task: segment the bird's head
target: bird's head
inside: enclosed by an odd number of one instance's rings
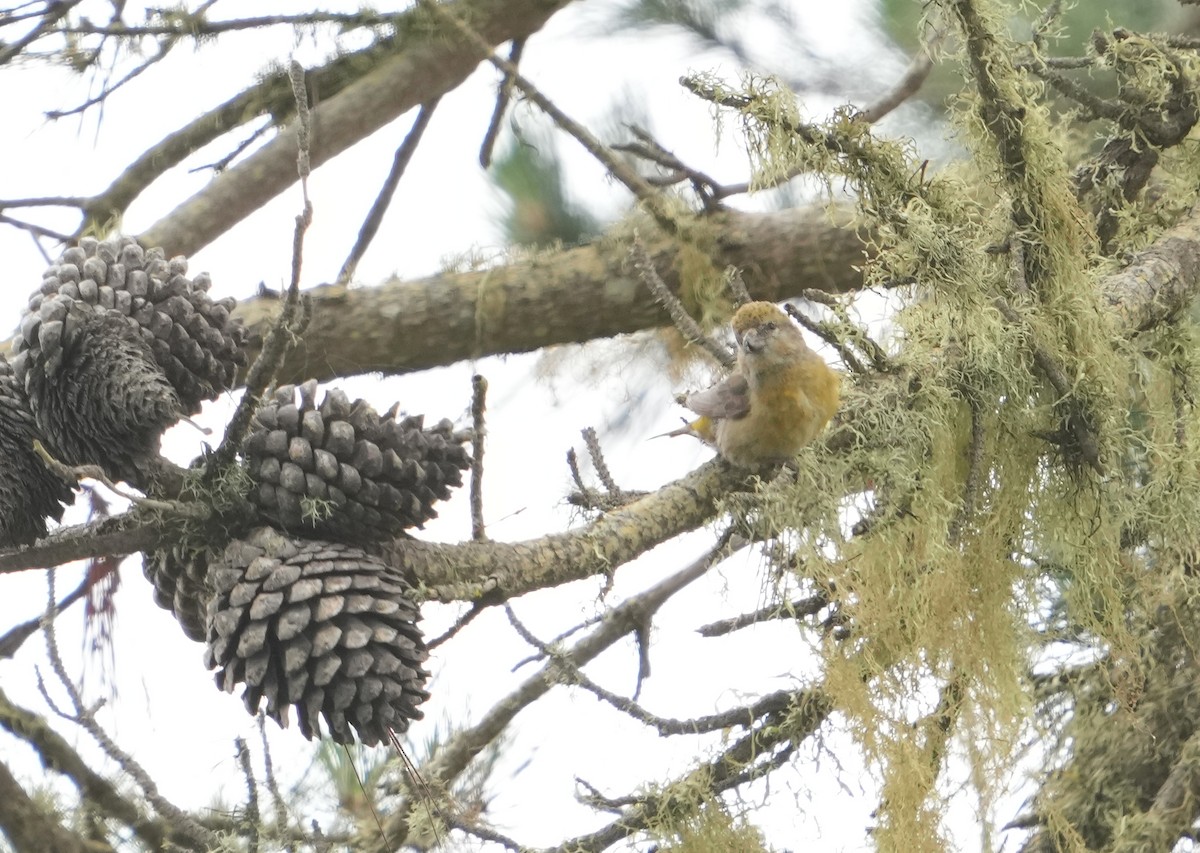
[[[747,357],[768,355],[776,349],[794,350],[797,345],[804,347],[803,338],[788,316],[772,302],[759,301],[745,304],[736,311],[731,322],[740,355]]]

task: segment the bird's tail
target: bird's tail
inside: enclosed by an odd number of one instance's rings
[[[707,417],[702,417],[690,422],[683,419],[683,426],[670,431],[658,434],[650,437],[652,439],[663,437],[674,437],[686,435],[701,439],[703,441],[709,441],[706,434],[709,420]]]

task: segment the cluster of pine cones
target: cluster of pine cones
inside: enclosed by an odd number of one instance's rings
[[[435,502],[447,498],[470,463],[464,441],[447,420],[426,428],[421,417],[398,418],[395,407],[383,414],[333,388],[316,403],[317,382],[277,388],[258,408],[239,460],[252,486],[246,497],[258,512],[229,543],[188,544],[146,556],[144,565],[158,604],[174,612],[187,636],[206,643],[205,662],[226,692],[241,684],[247,710],[256,713],[264,699],[266,713],[285,726],[293,706],[304,737],[321,735],[320,719],[334,741],[377,744],[421,717],[427,653],[417,624],[420,614],[404,578],[365,549],[436,517]],[[207,274],[187,278],[187,261],[121,238],[103,241],[84,239],[50,267],[30,300],[13,343],[11,364],[0,356],[0,458],[8,475],[0,479],[0,548],[28,544],[47,534],[46,518],[59,520],[72,491],[37,457],[35,439],[63,464],[97,466],[108,476],[153,493],[160,438],[169,426],[232,387],[246,360],[246,330],[233,315],[234,299],[211,299]]]

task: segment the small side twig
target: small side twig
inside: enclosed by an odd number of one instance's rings
[[[491,166],[495,145],[498,139],[503,119],[511,102],[514,85],[512,77],[505,73],[498,89],[495,106],[480,148],[479,161],[482,168],[486,170]],[[509,51],[508,62],[513,68],[518,68],[526,42],[526,38],[518,38],[513,40]]]
[[[471,822],[461,816],[442,812],[441,816],[449,829],[455,829],[484,841],[491,842],[497,844],[513,853],[524,853],[528,848],[491,827],[485,826],[477,821]]]
[[[235,738],[236,757],[247,787],[247,797],[243,830],[246,841],[248,853],[258,853],[260,815],[259,810],[257,786],[251,765],[250,754],[246,741],[239,736]]]
[[[814,616],[831,603],[828,592],[822,591],[813,595],[781,604],[774,604],[751,612],[705,624],[696,630],[701,636],[712,637],[724,635],[763,622],[780,619],[796,619],[807,616]]]
[[[247,373],[244,393],[227,427],[224,439],[208,461],[204,478],[209,485],[234,461],[263,394],[272,381],[286,354],[307,323],[307,308],[300,296],[299,284],[302,270],[304,236],[312,221],[313,207],[308,196],[307,180],[310,173],[311,116],[309,111],[302,66],[293,60],[289,69],[298,115],[298,143],[297,170],[302,188],[303,210],[296,217],[293,238],[291,279],[277,318],[265,338],[259,355]]]
[[[470,501],[472,525],[472,538],[476,541],[487,541],[483,513],[482,486],[486,428],[485,419],[486,394],[488,386],[487,380],[482,375],[476,374],[472,379],[473,396],[471,410],[473,427],[471,477],[470,482]]]
[[[730,193],[706,173],[689,166],[655,139],[648,131],[635,125],[628,125],[630,131],[638,141],[613,146],[614,150],[623,152],[643,159],[665,170],[666,174],[660,176],[647,178],[647,182],[654,186],[669,186],[688,181],[706,210],[711,212],[719,209],[721,199]]]
[[[806,329],[819,337],[835,349],[844,363],[851,372],[858,374],[863,374],[867,372],[865,367],[842,338],[826,323],[812,320],[802,313],[793,304],[787,303],[785,307],[785,312]]]
[[[45,625],[47,621],[55,618],[69,607],[88,593],[91,579],[86,578],[71,592],[55,605],[53,609],[48,609],[36,617],[15,626],[0,636],[0,660],[12,658],[28,638]]]
[[[436,638],[426,643],[426,650],[431,651],[454,637],[490,605],[477,601],[462,615],[458,618],[452,626]]]
[[[264,775],[264,783],[270,795],[275,813],[274,816],[277,834],[284,835],[288,825],[287,807],[280,790],[273,766],[273,759],[268,738],[266,734],[265,715],[261,710],[256,716],[256,721],[259,731],[263,753]],[[293,846],[290,840],[284,846],[286,853],[293,853]]]
[[[595,428],[589,426],[581,431],[581,433],[598,477],[610,496],[619,499],[623,496],[622,491],[615,481],[606,463]]]
[[[361,259],[376,235],[397,188],[427,128],[440,99],[435,98],[421,106],[412,126],[395,153],[391,169],[360,228],[358,236],[337,277],[336,283],[345,284],[350,282]]]
[[[851,320],[843,303],[830,294],[811,288],[801,289],[800,296],[807,300],[821,305],[828,309],[836,319],[836,325],[826,324],[832,333],[836,329],[846,341],[853,344],[871,363],[874,369],[880,372],[890,372],[893,368],[891,360],[882,346],[870,336],[864,328]]]
[[[553,656],[546,650],[556,647],[580,631],[602,622],[604,617],[602,614],[589,618],[571,627],[545,642],[539,641],[529,632],[510,613],[510,620],[520,636],[530,644],[539,650],[537,654],[525,658],[513,665],[511,671],[516,672],[529,663],[545,660]]]
[[[936,29],[922,47],[912,59],[904,74],[892,89],[876,101],[861,111],[860,117],[870,123],[875,123],[894,110],[918,92],[928,77],[934,65],[933,55],[938,43],[944,35],[941,31]]]
[[[78,725],[92,737],[106,755],[130,776],[156,811],[171,822],[175,831],[196,850],[211,850],[219,846],[219,838],[198,823],[188,814],[161,795],[153,778],[134,758],[119,747],[95,719],[95,709],[86,707],[78,690],[68,675],[57,645],[53,620],[49,618],[43,628],[51,668],[71,701],[73,713],[65,714],[55,707],[56,713]],[[55,606],[55,569],[47,571],[48,583],[48,599],[47,614],[52,613]]]
[[[706,335],[695,320],[690,316],[680,300],[672,293],[655,269],[649,255],[639,237],[635,234],[630,249],[629,255],[635,269],[656,299],[667,311],[676,327],[688,342],[701,346],[726,368],[732,368],[735,362],[735,357],[725,345]]]
[[[726,279],[735,304],[739,307],[753,301],[753,297],[751,296],[745,283],[741,269],[733,266],[726,269]]]

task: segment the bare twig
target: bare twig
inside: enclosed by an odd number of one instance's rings
[[[505,73],[498,89],[494,110],[480,148],[479,161],[482,168],[486,170],[491,165],[496,142],[499,135],[504,116],[511,101],[513,88],[513,79]],[[525,37],[512,40],[508,61],[514,68],[519,66],[526,41]]]
[[[506,604],[505,608],[511,624],[522,638],[539,650],[541,658],[562,666],[568,675],[568,682],[576,684],[632,718],[655,729],[661,736],[692,735],[738,727],[752,727],[764,714],[786,710],[798,697],[797,692],[781,690],[764,697],[748,705],[713,714],[685,720],[665,718],[652,714],[637,703],[636,696],[630,699],[618,695],[600,686],[562,654],[555,643],[547,644],[539,640],[518,618],[510,606]]]
[[[706,624],[697,629],[698,634],[707,637],[712,637],[727,634],[755,624],[778,619],[797,619],[802,617],[815,615],[830,604],[830,598],[828,592],[822,591],[808,597],[761,608],[755,611]]]
[[[69,607],[88,593],[91,581],[86,575],[84,580],[70,593],[57,603],[52,611],[45,611],[37,617],[15,626],[0,636],[0,659],[12,658],[26,640],[31,636],[50,619],[55,618]]]
[[[697,788],[715,795],[767,775],[780,767],[790,759],[799,743],[817,731],[833,709],[827,697],[819,689],[798,692],[787,711],[769,712],[758,726],[710,761],[703,764],[663,794],[633,798],[630,805],[611,823],[596,832],[571,839],[542,853],[598,853],[646,828],[663,810],[688,809],[688,804],[675,799],[675,790],[687,791],[686,797],[694,798]]]
[[[158,51],[153,55],[146,58],[116,82],[111,84],[106,82],[99,92],[74,106],[65,110],[47,110],[45,114],[47,119],[54,120],[85,112],[92,107],[105,102],[108,97],[129,83],[135,80],[146,71],[166,58],[170,50],[177,43],[178,39],[173,37],[169,37],[158,43]]]
[[[513,64],[495,55],[490,44],[467,22],[446,5],[429,0],[422,0],[422,5],[440,19],[448,22],[492,64],[507,76],[517,88],[561,129],[577,141],[638,199],[663,231],[672,235],[678,235],[680,231],[676,216],[660,193],[610,148],[601,143],[587,128],[570,117],[528,80],[521,75]]]
[[[798,322],[803,327],[819,337],[835,349],[849,370],[858,374],[863,374],[867,372],[866,368],[832,326],[823,322],[811,320],[792,304],[788,302],[785,306],[786,313]]]
[[[736,306],[741,306],[754,300],[745,283],[741,269],[733,266],[726,268],[726,280]]]
[[[239,736],[235,738],[236,759],[242,772],[247,789],[247,799],[244,819],[242,823],[242,834],[246,840],[248,853],[258,853],[260,814],[259,810],[257,784],[251,767],[250,754],[246,741]]]
[[[502,734],[515,716],[566,678],[561,667],[555,661],[549,661],[508,695],[492,706],[491,710],[473,727],[460,731],[438,751],[423,769],[423,774],[434,787],[446,787],[464,770],[475,755]],[[576,668],[583,666],[635,628],[640,621],[657,610],[676,593],[705,574],[724,554],[723,548],[715,547],[693,563],[646,590],[626,600],[606,614],[598,627],[561,654]],[[410,800],[387,817],[388,834],[395,845],[404,844],[412,804]],[[366,848],[371,853],[381,853],[385,849],[379,841]]]
[[[477,821],[469,821],[460,815],[444,813],[441,816],[449,828],[455,829],[485,841],[491,842],[515,853],[522,853],[527,849],[511,838],[490,827],[485,826]]]
[[[882,372],[891,372],[893,366],[883,347],[869,335],[865,328],[851,320],[843,302],[824,292],[813,288],[803,288],[799,294],[805,299],[828,308],[837,320],[836,326],[828,324],[831,332],[835,329],[847,342],[852,344],[869,359],[875,370]]]
[[[361,227],[356,241],[341,269],[336,280],[339,284],[350,283],[358,264],[376,235],[397,188],[438,105],[440,98],[436,98],[429,102],[422,104],[412,126],[395,153],[391,169]]]
[[[293,60],[290,66],[290,74],[297,107],[298,133],[297,172],[300,178],[303,201],[303,211],[296,216],[293,237],[291,279],[279,313],[246,377],[244,393],[228,425],[221,444],[208,460],[204,481],[210,483],[232,463],[250,426],[253,415],[265,390],[271,383],[284,357],[307,322],[307,314],[300,296],[299,285],[302,267],[304,236],[312,221],[313,208],[308,196],[307,179],[310,171],[309,146],[311,139],[311,118],[308,106],[302,65]]]
[[[199,824],[189,815],[162,796],[153,778],[134,758],[119,747],[97,721],[93,710],[84,705],[81,695],[69,676],[59,653],[52,619],[48,619],[43,629],[51,667],[71,702],[73,710],[70,714],[59,713],[88,733],[108,757],[124,770],[138,786],[146,798],[161,815],[171,822],[174,832],[196,850],[212,850],[220,843],[217,837]],[[48,613],[52,613],[55,606],[54,582],[55,570],[48,571]]]
[[[484,376],[476,374],[472,379],[473,396],[471,409],[473,426],[471,475],[470,484],[470,498],[472,525],[472,538],[476,541],[485,541],[486,537],[483,513],[482,486],[486,428],[485,423],[485,407],[488,384]]]
[[[394,24],[403,15],[378,13],[368,10],[345,13],[315,11],[292,15],[287,14],[254,16],[225,20],[213,20],[191,15],[180,21],[163,20],[162,22],[131,26],[120,21],[101,26],[86,19],[58,28],[56,32],[84,35],[97,35],[118,37],[169,36],[205,37],[226,33],[281,26],[308,28],[318,24],[332,24],[346,28],[374,28]]]
[[[577,492],[571,497],[578,499],[571,501],[587,508],[597,508],[602,496],[594,490],[588,487],[584,482],[579,468],[578,457],[574,448],[568,448],[566,455],[566,459],[572,479],[576,486]]]
[[[140,805],[127,798],[109,778],[96,772],[52,726],[47,725],[41,715],[11,703],[5,694],[0,691],[0,726],[11,734],[26,741],[39,756],[43,764],[61,774],[73,784],[87,803],[97,812],[131,828],[136,837],[142,841],[148,849],[162,849],[168,830],[166,823],[152,818],[145,814]],[[42,847],[30,847],[26,849],[46,849],[47,837],[42,837]]]
[[[615,145],[613,149],[645,159],[668,172],[663,176],[646,178],[652,186],[670,186],[686,180],[690,182],[706,211],[713,211],[719,207],[719,201],[730,194],[727,189],[706,173],[689,166],[661,144],[647,131],[635,125],[629,125],[629,129],[637,138],[637,142]]]
[[[74,239],[71,235],[0,213],[0,223],[6,224],[27,232],[35,237],[45,237],[64,244],[69,243]]]
[[[60,2],[47,3],[43,15],[42,21],[23,36],[8,43],[0,43],[0,66],[8,63],[32,43],[47,34],[54,31],[59,20],[68,15],[74,7],[80,4],[83,0],[60,0]]]
[[[236,158],[259,139],[274,130],[276,126],[272,119],[261,123],[259,127],[252,130],[249,135],[237,144],[216,161],[199,165],[188,169],[188,173],[192,174],[210,170],[216,173],[224,172]]]
[[[623,492],[617,484],[606,463],[595,428],[589,426],[581,431],[582,435],[595,471],[601,482],[610,496],[620,500]]]
[[[657,272],[639,236],[635,234],[630,249],[630,258],[639,276],[658,301],[667,311],[676,327],[688,342],[701,346],[721,364],[727,368],[732,368],[735,358],[728,347],[705,334],[696,321],[690,316],[680,300],[671,292]]]
[[[473,602],[467,612],[460,616],[450,628],[436,638],[426,643],[427,650],[431,651],[454,637],[488,607],[487,603]]]
[[[274,770],[273,759],[268,738],[266,734],[265,719],[265,714],[260,710],[256,717],[263,754],[264,772],[264,782],[271,798],[275,813],[276,832],[281,835],[287,832],[288,826],[287,806],[282,796]],[[292,853],[293,847],[290,841],[284,845],[286,853]]]
[[[944,33],[935,29],[927,41],[912,59],[904,74],[894,87],[878,100],[861,111],[860,117],[871,123],[875,123],[894,110],[919,91],[933,68],[933,55]]]

